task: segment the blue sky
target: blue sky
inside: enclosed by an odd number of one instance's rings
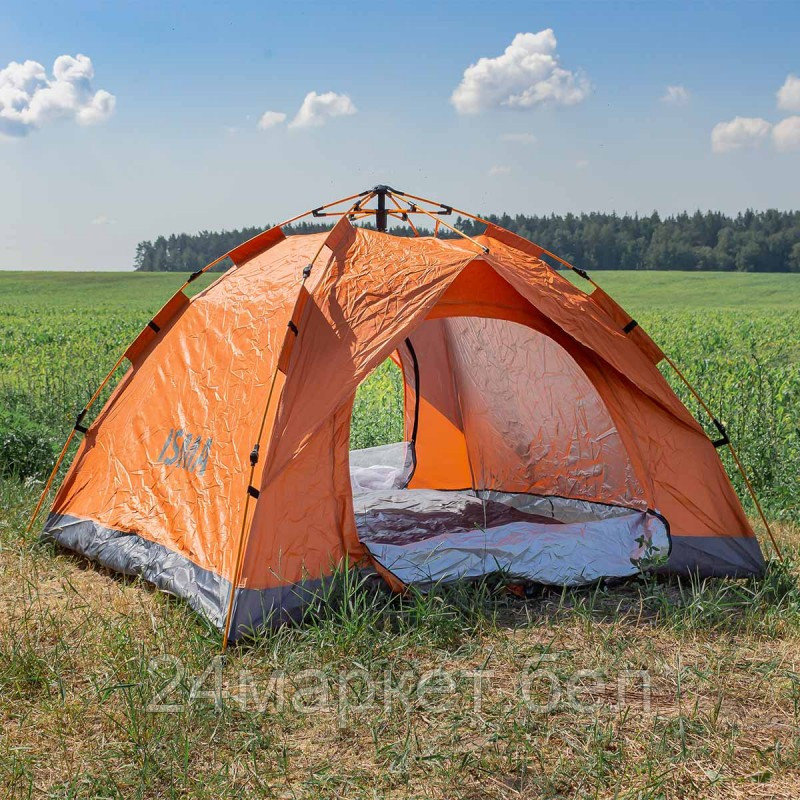
[[[78,88],[53,111],[7,109],[5,134],[0,141],[0,268],[130,268],[136,242],[164,233],[261,225],[381,182],[480,212],[657,211],[798,207],[800,161],[800,85],[788,76],[800,74],[800,3],[716,3],[462,3],[102,3],[4,3],[0,12],[0,69],[13,62],[37,61],[47,74],[35,87],[53,86],[55,70]],[[287,115],[285,120],[263,130],[257,124],[267,110]],[[521,40],[512,55],[499,59],[521,32],[540,36]],[[493,60],[476,71],[464,73],[481,58]],[[310,91],[318,96],[297,116]],[[530,52],[538,65],[526,72]],[[450,101],[461,84],[461,100]]]

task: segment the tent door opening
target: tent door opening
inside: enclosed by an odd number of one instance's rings
[[[630,575],[667,557],[670,548],[667,521],[643,505],[621,437],[592,384],[567,352],[548,337],[524,325],[497,318],[452,317],[426,320],[394,357],[403,380],[403,434],[393,442],[350,451],[350,466],[354,516],[360,540],[381,565],[407,585],[423,586],[500,572],[514,579],[558,585],[579,585],[602,577]]]

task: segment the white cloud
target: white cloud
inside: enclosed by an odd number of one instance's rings
[[[772,130],[773,143],[778,150],[785,151],[800,149],[800,116],[792,116],[783,120],[775,125]]]
[[[497,176],[510,174],[511,170],[510,166],[500,165],[494,165],[489,169],[487,174],[492,177]]]
[[[260,118],[258,124],[258,129],[265,130],[281,124],[285,121],[287,116],[285,113],[273,111],[266,111]]]
[[[537,141],[536,137],[532,134],[522,132],[524,133],[508,133],[500,136],[501,141],[520,144],[531,145]]]
[[[116,224],[116,220],[112,219],[105,215],[102,214],[92,219],[90,224],[99,226],[110,225]]]
[[[776,93],[778,107],[784,110],[791,111],[800,111],[800,77],[792,74],[789,74],[781,88]]]
[[[324,124],[330,118],[356,114],[357,110],[349,96],[332,92],[320,94],[313,91],[307,94],[299,110],[288,126],[293,128],[318,127]]]
[[[770,123],[760,118],[746,118],[737,116],[732,120],[715,125],[711,133],[712,150],[717,153],[721,153],[744,148],[756,147],[761,144],[771,129]]]
[[[562,68],[556,51],[557,41],[552,28],[534,33],[518,33],[502,55],[492,58],[481,58],[465,70],[460,83],[451,96],[451,102],[458,113],[469,114],[497,108],[526,109],[541,105],[569,106],[579,103],[588,96],[591,87],[585,75]]]
[[[690,97],[690,93],[684,86],[678,85],[667,85],[664,95],[661,97],[661,101],[666,104],[678,106],[688,104]]]
[[[113,112],[116,101],[115,96],[104,90],[95,91],[92,86],[94,71],[91,58],[79,53],[76,57],[61,55],[55,59],[52,76],[48,76],[42,64],[31,60],[22,63],[11,61],[0,73],[0,133],[9,136],[22,137],[37,129],[60,119],[73,119],[82,125],[91,125],[105,121]]]

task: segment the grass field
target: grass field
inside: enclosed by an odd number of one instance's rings
[[[686,371],[728,427],[790,559],[785,567],[772,562],[764,581],[681,581],[648,579],[519,599],[490,582],[402,600],[351,580],[298,627],[267,633],[255,645],[234,649],[224,662],[217,659],[219,636],[176,600],[40,545],[22,531],[53,454],[100,377],[182,279],[175,274],[0,273],[0,796],[66,798],[418,797],[465,798],[759,798],[800,796],[800,591],[797,580],[800,510],[800,275],[608,273],[594,275]],[[352,444],[363,447],[400,435],[397,373],[385,365],[361,388],[354,417]]]

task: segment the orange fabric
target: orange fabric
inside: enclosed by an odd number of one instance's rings
[[[595,288],[590,296],[593,301],[608,314],[620,328],[624,329],[633,319],[618,303],[600,288]],[[664,359],[664,354],[661,350],[643,329],[638,324],[626,334],[637,344],[655,365]]]
[[[93,519],[112,529],[131,531],[183,554],[201,566],[231,578],[249,474],[249,453],[256,439],[267,390],[299,287],[299,274],[323,240],[325,234],[285,239],[191,299],[189,305],[141,352],[90,429],[57,496],[54,511]],[[199,441],[190,459],[182,451],[190,434],[189,450]],[[210,440],[205,467],[197,462]]]
[[[228,256],[234,264],[238,266],[271,248],[274,245],[286,237],[280,227],[275,227],[265,231],[246,241],[229,252]]]
[[[104,526],[150,539],[229,579],[233,575],[249,471],[248,456],[256,440],[270,382],[282,359],[253,484],[261,491],[247,522],[241,584],[260,589],[327,574],[343,557],[364,557],[354,524],[348,466],[350,411],[357,385],[410,336],[417,352],[421,376],[417,464],[412,486],[533,491],[658,509],[678,536],[753,535],[711,442],[654,366],[653,352],[620,329],[618,308],[582,292],[537,257],[536,247],[494,228],[478,239],[490,249],[487,255],[462,240],[410,239],[354,228],[343,218],[331,233],[286,238],[274,230],[237,249],[238,266],[185,304],[178,296],[165,306],[162,329],[131,347],[132,366],[90,430],[55,501],[54,511],[94,519]],[[301,273],[324,241],[328,242],[306,283],[307,297],[300,296]],[[290,318],[299,329],[284,348]]]
[[[170,321],[184,310],[190,301],[181,289],[157,312],[152,321],[159,328],[165,327]],[[156,330],[148,324],[125,352],[125,356],[132,364],[136,361],[148,346],[156,337]]]

